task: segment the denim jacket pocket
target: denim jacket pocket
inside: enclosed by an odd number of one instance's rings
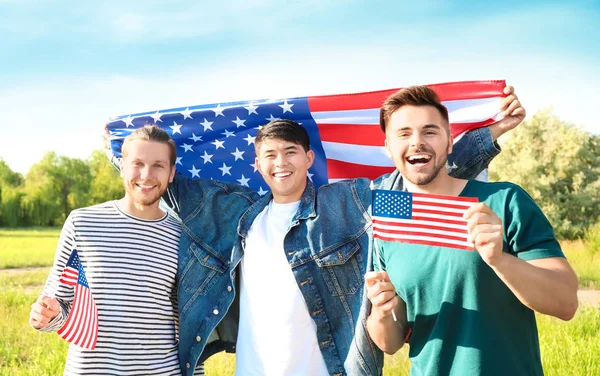
[[[320,269],[328,288],[333,296],[349,295],[354,294],[362,287],[362,278],[359,265],[362,262],[361,257],[360,246],[357,241],[352,241],[333,249],[328,253],[322,256],[318,257],[315,261]]]
[[[200,246],[192,243],[189,248],[191,257],[182,274],[181,281],[181,286],[187,293],[196,293],[201,295],[205,295],[217,281],[219,276],[223,274],[227,271],[227,263],[215,256]]]

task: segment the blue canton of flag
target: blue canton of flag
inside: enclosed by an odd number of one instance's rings
[[[109,130],[112,136],[111,148],[115,156],[119,157],[123,138],[137,128],[153,123],[166,130],[178,145],[178,154],[176,165],[179,172],[192,178],[201,178],[228,181],[252,188],[262,194],[268,192],[268,187],[262,178],[255,165],[254,139],[262,126],[270,121],[280,118],[295,120],[305,127],[309,135],[312,149],[316,155],[315,162],[307,174],[316,187],[327,183],[327,168],[317,125],[310,115],[307,98],[295,98],[290,100],[241,102],[180,108],[161,112],[138,114],[133,117],[121,117],[109,123]]]
[[[412,216],[412,194],[408,192],[396,191],[378,191],[380,194],[374,194],[373,215],[376,216],[391,218],[401,218],[410,219]]]

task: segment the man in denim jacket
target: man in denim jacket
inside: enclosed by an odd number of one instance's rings
[[[289,180],[287,174],[291,173],[295,182],[291,186],[297,198],[297,208],[291,219],[283,240],[284,255],[289,269],[304,302],[306,313],[314,323],[312,345],[319,349],[324,373],[336,375],[377,375],[381,373],[382,355],[366,334],[365,321],[367,306],[362,277],[371,263],[370,202],[370,181],[363,179],[350,180],[322,186],[317,193],[300,169],[281,169],[277,177],[268,171],[260,171],[268,182],[273,179]],[[183,221],[179,260],[180,363],[185,374],[192,374],[196,364],[219,351],[235,352],[238,339],[240,281],[237,277],[254,221],[270,204],[286,192],[282,192],[270,185],[272,193],[262,197],[238,185],[213,181],[194,180],[177,175],[164,200]],[[492,139],[517,125],[521,120],[509,117],[489,127],[469,132],[454,147],[460,151],[450,163],[456,176],[473,177],[479,173],[499,151]],[[254,333],[266,345],[270,342],[289,344],[289,334],[274,326],[271,331]],[[251,296],[268,295],[271,303],[255,314],[259,318],[282,305],[282,296],[273,295],[267,290]],[[512,94],[502,104],[509,115],[519,103]],[[309,159],[310,150],[297,139],[292,139],[291,144],[303,146],[293,151]],[[272,157],[257,150],[257,164]],[[297,124],[287,121],[279,121],[283,127],[294,128]],[[267,364],[256,373],[268,374],[272,368]],[[275,134],[266,139],[290,143]],[[265,262],[262,273],[271,274],[270,263]],[[238,367],[238,374],[245,374],[253,371]],[[271,284],[276,285],[281,281],[273,279]],[[238,356],[250,346],[245,345]]]

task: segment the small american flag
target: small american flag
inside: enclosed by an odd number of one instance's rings
[[[71,343],[87,349],[95,349],[98,336],[98,313],[96,305],[88,285],[77,251],[73,250],[62,274],[59,280],[63,284],[75,287],[74,299],[72,305],[69,315],[64,325],[57,332],[60,337]]]
[[[474,250],[474,245],[468,241],[467,222],[461,217],[471,205],[477,202],[477,198],[436,195],[384,190],[373,190],[373,228],[374,238],[386,241],[428,245],[470,250]]]
[[[255,166],[254,139],[262,126],[271,120],[282,118],[294,120],[304,126],[309,135],[312,149],[315,154],[315,161],[307,174],[316,187],[343,179],[363,177],[374,179],[395,169],[393,161],[387,156],[384,145],[384,135],[379,126],[379,110],[384,100],[398,88],[379,91],[336,95],[254,100],[227,103],[207,104],[119,116],[111,120],[108,125],[112,140],[111,148],[114,155],[120,158],[123,139],[134,130],[149,123],[154,123],[167,131],[178,145],[177,171],[189,177],[228,181],[252,188],[264,195],[269,189]],[[490,125],[496,121],[506,82],[500,80],[461,82],[427,85],[434,89],[449,112],[451,131],[456,140],[467,131]]]

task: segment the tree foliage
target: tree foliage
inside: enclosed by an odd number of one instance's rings
[[[0,226],[60,226],[72,210],[123,197],[123,190],[121,180],[117,171],[108,161],[103,152],[95,150],[86,161],[79,159],[60,156],[53,152],[48,153],[37,163],[31,167],[25,178],[14,172],[0,158]]]
[[[542,209],[552,224],[558,237],[568,239],[582,237],[587,228],[598,221],[600,212],[600,137],[559,119],[549,110],[541,110],[509,134],[502,145],[503,151],[490,165],[490,181],[510,181],[520,185],[530,194]]]

